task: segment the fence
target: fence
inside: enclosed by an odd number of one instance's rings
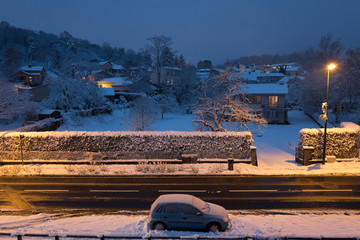
[[[201,237],[197,235],[191,236],[110,236],[100,235],[102,236],[96,235],[65,235],[59,236],[57,235],[53,236],[46,234],[20,234],[4,233],[0,233],[0,239],[3,237],[11,237],[18,240],[26,240],[26,238],[35,238],[33,237],[42,238],[48,238],[56,240],[73,238],[78,239],[97,239],[101,240],[122,239],[145,239],[149,240],[166,239],[170,240],[171,239],[183,239],[204,240],[252,240],[271,239],[269,238],[245,237],[220,237],[216,236],[212,237]],[[346,240],[359,240],[359,238],[350,238],[336,237],[326,238],[322,237],[320,238],[298,237],[278,237],[275,239],[284,240],[333,240],[337,239]]]

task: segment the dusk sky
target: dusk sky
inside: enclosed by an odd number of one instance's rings
[[[359,29],[360,19],[360,0],[354,0],[182,0],[54,0],[0,0],[0,21],[6,21],[14,26],[34,30],[40,30],[58,35],[65,30],[69,32],[75,37],[88,40],[93,43],[101,44],[107,42],[114,47],[130,48],[137,50],[144,47],[148,38],[157,35],[164,35],[172,38],[174,50],[183,54],[186,60],[196,64],[198,60],[210,59],[216,64],[220,64],[227,60],[245,56],[264,54],[282,54],[305,50],[310,47],[318,47],[319,38],[331,32],[335,38],[341,38],[343,45],[347,48],[360,48],[360,33]]]

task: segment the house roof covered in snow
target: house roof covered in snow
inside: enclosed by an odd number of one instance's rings
[[[43,70],[45,68],[42,66],[34,66],[28,65],[26,66],[22,66],[19,68],[21,71],[28,72],[37,71],[39,72]]]
[[[286,84],[247,84],[246,86],[245,84],[244,92],[250,94],[287,94],[288,92],[288,88]]]
[[[290,72],[299,71],[299,67],[286,67],[285,71],[286,70],[288,72]]]
[[[273,64],[269,66],[271,67],[284,66],[288,66],[297,65],[297,63],[296,62],[293,62],[289,63],[283,63]]]
[[[110,63],[112,62],[107,61],[103,61],[98,64],[103,65],[104,65],[108,63],[112,64]]]
[[[27,75],[32,76],[40,76],[41,73],[39,72],[33,72],[23,71],[19,71]]]
[[[164,66],[165,69],[176,70],[180,71],[181,69],[177,67],[174,67]]]
[[[125,70],[125,69],[122,65],[112,64],[112,68],[118,70]]]
[[[249,71],[242,73],[242,77],[246,80],[248,80],[257,81],[259,77],[285,77],[285,75],[281,73],[262,73],[258,70],[254,71]]]
[[[111,85],[129,85],[133,83],[126,78],[120,77],[114,77],[112,78],[107,78],[103,79],[100,81],[97,82],[100,83],[114,83]]]

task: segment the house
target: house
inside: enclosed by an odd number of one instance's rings
[[[300,103],[302,97],[304,80],[305,80],[305,77],[301,76],[286,76],[277,83],[282,84],[286,84],[288,87],[288,93],[286,97],[287,102],[289,106],[298,106]]]
[[[204,61],[199,61],[197,64],[197,69],[209,69],[213,68],[212,63],[210,60],[202,60]]]
[[[296,76],[300,74],[300,65],[294,62],[290,63],[282,63],[270,65],[271,68],[277,70],[278,72],[282,72],[288,76]]]
[[[94,70],[96,71],[92,71],[85,77],[83,77],[83,79],[87,78],[88,79],[91,81],[96,82],[106,78],[110,78],[114,76],[110,73],[106,72],[103,70]]]
[[[276,83],[281,79],[285,77],[285,75],[281,73],[264,73],[258,70],[249,70],[242,73],[242,77],[244,82],[247,83],[257,84],[257,83],[261,84],[266,83]]]
[[[58,119],[62,118],[62,115],[60,111],[59,110],[49,109],[43,109],[39,114],[39,120],[42,120],[48,118],[53,118]]]
[[[268,123],[277,124],[284,124],[288,123],[286,96],[288,92],[287,84],[280,84],[274,83],[276,84],[247,84],[246,87],[245,92],[247,96],[252,107],[256,109],[262,109],[263,115],[268,121]]]
[[[201,80],[205,80],[209,78],[211,69],[209,68],[201,68],[199,69],[198,67],[197,72],[197,74],[196,72],[198,78]]]
[[[116,64],[109,61],[104,61],[106,62],[100,62],[99,66],[99,70],[101,70],[114,76],[120,76],[125,74],[126,73],[126,69],[121,65]]]
[[[132,82],[125,78],[121,77],[114,77],[112,78],[108,78],[97,81],[98,86],[101,88],[111,88],[115,91],[113,92],[125,92],[129,91],[129,88],[132,84]]]
[[[288,67],[284,70],[286,71],[286,75],[289,76],[298,76],[300,73],[300,68],[298,67]]]
[[[158,77],[157,73],[153,68],[150,74],[150,82],[154,84],[164,84],[169,86],[180,85],[181,81],[181,69],[177,67],[173,67],[165,66],[161,68],[160,73],[160,83]]]
[[[125,74],[126,73],[126,69],[121,65],[113,64],[112,67],[112,72],[114,76],[120,76]]]
[[[42,66],[36,66],[29,65],[25,66],[22,66],[20,67],[18,72],[17,73],[17,80],[27,86],[31,86],[30,87],[42,85],[45,79],[46,75],[46,71],[44,67]]]
[[[111,73],[112,71],[112,63],[108,61],[103,61],[105,62],[100,62],[99,65],[99,69],[105,71],[103,72]]]
[[[132,67],[128,69],[130,70],[129,71],[127,75],[127,76],[133,79],[138,79],[140,78],[149,80],[149,75],[151,71],[151,67],[150,69],[146,67]]]

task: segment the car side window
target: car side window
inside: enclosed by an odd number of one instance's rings
[[[161,213],[163,209],[163,206],[162,206],[158,207],[159,208],[155,211],[158,213]]]
[[[181,211],[183,214],[192,215],[197,215],[198,212],[199,214],[199,210],[191,206],[182,204],[181,207]]]
[[[177,214],[179,213],[178,205],[176,204],[170,204],[166,205],[164,209],[164,213]]]

